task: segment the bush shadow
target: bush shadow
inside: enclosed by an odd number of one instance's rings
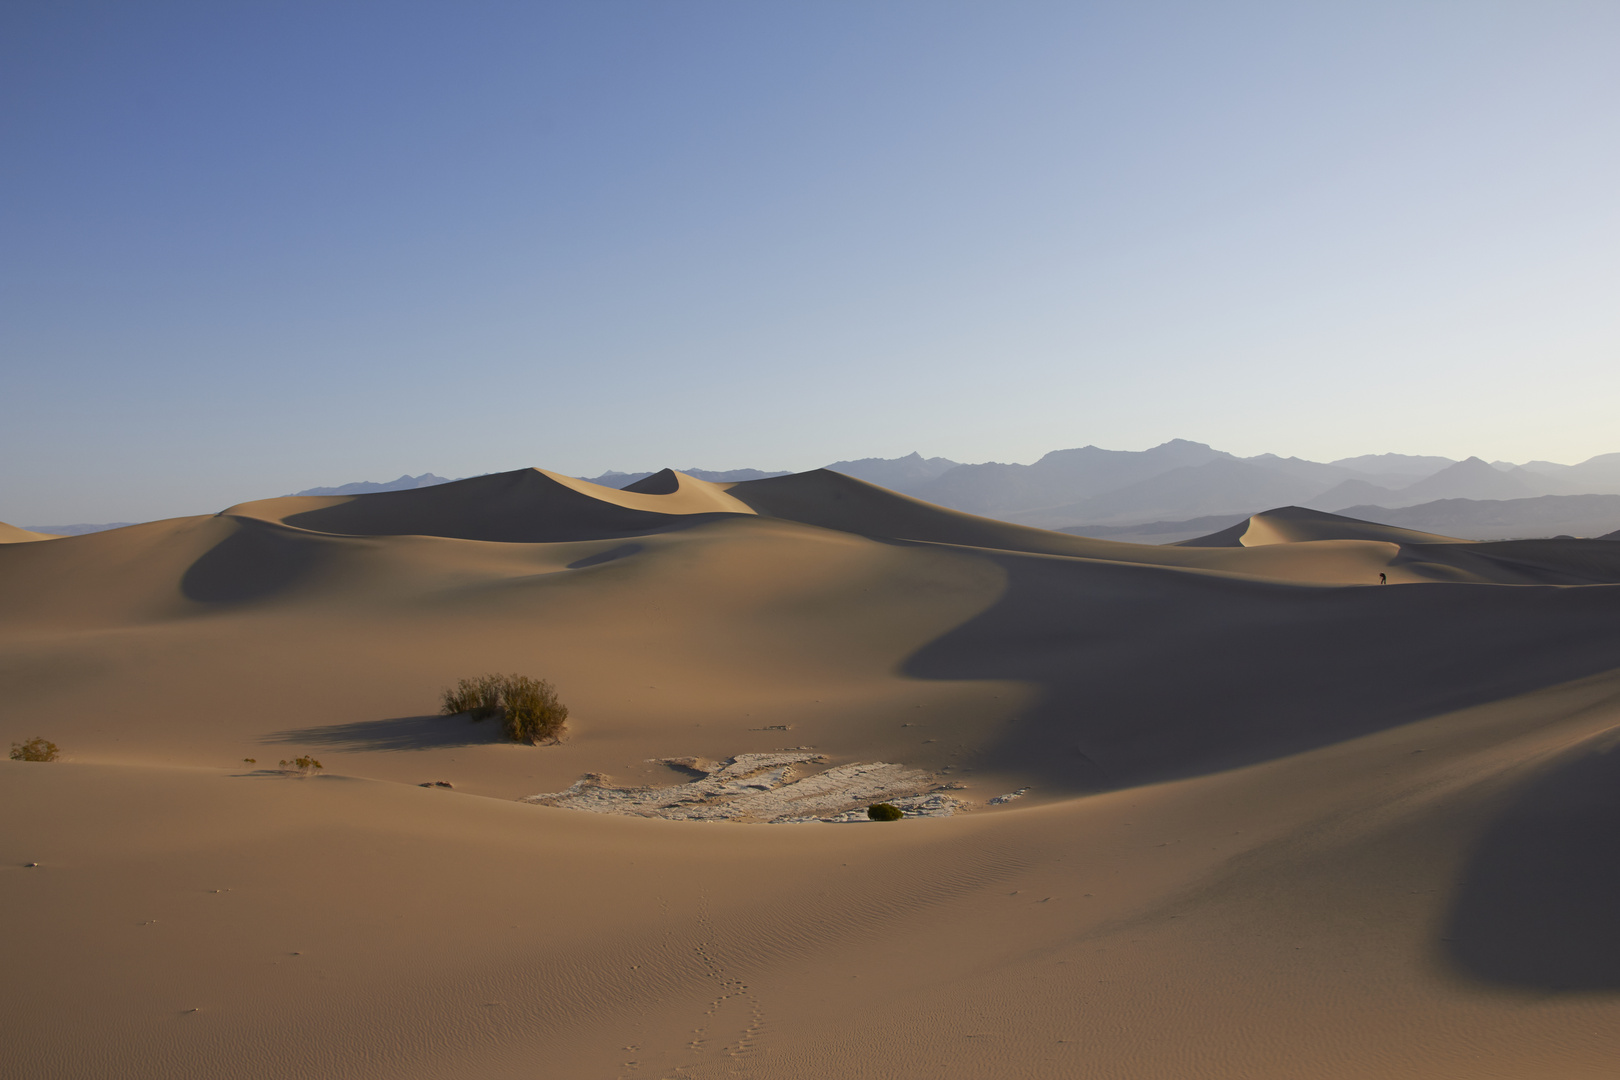
[[[451,748],[503,742],[499,721],[472,722],[464,715],[435,714],[392,718],[282,730],[268,734],[261,741],[267,744],[315,747],[357,751],[400,751]]]
[[[1589,749],[1530,783],[1483,837],[1468,862],[1452,905],[1441,945],[1453,969],[1476,981],[1547,991],[1620,991],[1620,830],[1620,743],[1610,737],[1607,746]]]

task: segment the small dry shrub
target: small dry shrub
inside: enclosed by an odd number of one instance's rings
[[[559,740],[569,714],[567,706],[558,701],[555,687],[547,680],[518,675],[489,674],[475,679],[463,679],[443,693],[443,712],[452,715],[466,713],[475,721],[500,715],[506,737],[512,741],[536,744],[543,740]]]
[[[455,687],[444,691],[442,710],[446,715],[468,714],[473,721],[480,721],[500,714],[503,676],[492,674],[473,679],[460,679]]]
[[[554,687],[546,680],[538,680],[525,676],[510,676],[502,687],[503,718],[507,737],[514,741],[524,741],[534,744],[544,739],[558,740],[568,716],[568,708],[559,701]]]
[[[41,737],[36,737],[24,742],[12,744],[9,757],[13,760],[46,762],[56,760],[59,755],[59,749],[56,744]]]
[[[279,762],[279,766],[284,769],[296,769],[305,776],[310,775],[315,771],[323,768],[321,762],[311,756],[305,755],[289,760],[284,759]]]
[[[893,821],[902,819],[904,815],[902,810],[891,803],[884,802],[870,806],[867,812],[870,820],[879,821]]]

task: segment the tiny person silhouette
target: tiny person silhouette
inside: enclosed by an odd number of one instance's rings
[[[1379,576],[1381,585],[1387,583],[1387,578],[1385,572],[1380,572]]]

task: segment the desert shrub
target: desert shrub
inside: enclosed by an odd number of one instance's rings
[[[40,737],[36,737],[24,742],[13,742],[9,754],[11,760],[47,762],[56,760],[59,755],[59,749],[56,744]]]
[[[310,775],[315,771],[323,768],[321,762],[311,756],[304,755],[290,760],[283,759],[279,762],[279,766],[284,769],[296,769],[304,775]]]
[[[501,714],[502,683],[506,677],[492,674],[473,679],[460,679],[455,687],[444,691],[442,709],[446,715],[468,714],[472,720],[478,721]]]
[[[546,680],[538,680],[525,676],[510,676],[502,686],[503,718],[507,737],[514,741],[525,741],[533,744],[545,739],[557,740],[568,717],[568,708],[559,701],[554,687]]]
[[[900,808],[891,803],[884,802],[870,806],[867,812],[869,819],[876,821],[891,821],[900,820],[904,815]]]
[[[463,679],[443,693],[443,712],[453,715],[465,713],[475,721],[498,715],[502,718],[504,733],[509,740],[534,744],[547,739],[558,740],[568,717],[568,708],[558,700],[555,688],[549,681],[526,676],[490,674],[474,679]]]

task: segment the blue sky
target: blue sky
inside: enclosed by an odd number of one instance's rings
[[[679,466],[808,469],[838,458],[908,453],[1018,462],[1077,444],[1137,450],[1174,437],[1320,459],[1380,451],[1570,461],[1620,449],[1620,63],[1620,7],[1611,3],[953,3],[945,2],[193,3],[12,0],[0,12],[0,521],[46,524],[192,514],[304,487],[430,471],[452,477],[532,465],[573,473]]]

